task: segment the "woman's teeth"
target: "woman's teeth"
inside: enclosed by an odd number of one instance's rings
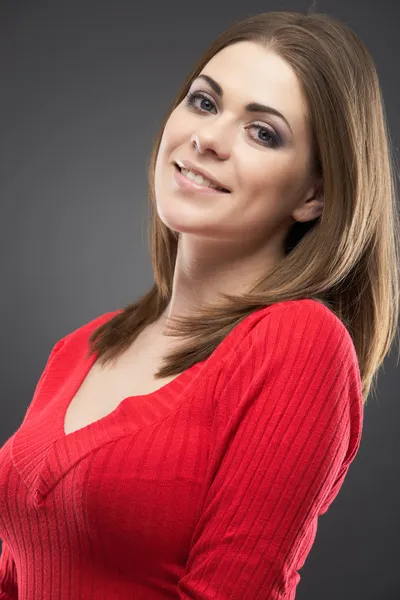
[[[195,173],[187,169],[181,168],[180,170],[182,174],[190,180],[194,182],[199,185],[212,188],[221,191],[227,191],[222,188],[214,184],[209,180],[201,175]]]

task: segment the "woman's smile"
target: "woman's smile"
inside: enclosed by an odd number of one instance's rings
[[[180,189],[186,192],[199,193],[207,195],[216,195],[214,194],[223,195],[229,193],[216,188],[214,185],[210,186],[208,181],[186,169],[181,170],[175,163],[174,168],[174,178]]]

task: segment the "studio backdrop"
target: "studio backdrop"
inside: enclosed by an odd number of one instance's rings
[[[61,337],[99,315],[127,305],[148,290],[153,280],[147,244],[147,164],[154,139],[177,90],[208,43],[228,25],[251,14],[269,10],[308,10],[312,2],[300,1],[215,0],[211,2],[136,2],[120,0],[1,0],[0,5],[0,194],[1,366],[0,445],[19,427],[51,349]],[[399,552],[400,460],[399,426],[400,418],[398,355],[388,357],[379,379],[377,398],[366,406],[362,444],[339,495],[328,513],[319,520],[317,538],[301,574],[296,600],[398,600],[400,596]],[[397,149],[400,133],[399,99],[400,4],[391,0],[372,1],[320,0],[313,9],[340,18],[358,33],[374,57],[382,86],[393,145]]]

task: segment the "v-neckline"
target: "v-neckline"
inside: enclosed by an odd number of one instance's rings
[[[37,387],[29,409],[20,427],[13,436],[10,449],[12,461],[29,491],[33,504],[38,508],[50,493],[71,469],[79,462],[108,444],[127,436],[139,434],[142,429],[155,426],[181,408],[182,404],[189,401],[199,390],[199,377],[206,381],[211,380],[221,368],[221,362],[232,335],[238,335],[237,329],[229,333],[209,357],[196,363],[156,390],[144,395],[129,396],[122,399],[115,409],[103,417],[69,433],[64,430],[65,416],[68,407],[98,356],[96,352],[88,355],[88,338],[93,328],[116,313],[109,313],[66,341],[66,354],[55,359],[49,363]]]
[[[93,353],[88,359],[85,353],[78,361],[55,391],[51,394],[51,387],[56,386],[58,374],[48,375],[52,378],[47,383],[50,387],[50,391],[44,384],[42,392],[50,394],[48,400],[36,414],[29,415],[13,437],[11,448],[12,461],[31,493],[34,504],[38,507],[57,484],[72,467],[86,456],[106,445],[124,437],[137,433],[142,429],[156,424],[180,407],[196,390],[196,376],[207,361],[199,361],[160,388],[148,394],[124,397],[115,409],[103,417],[67,434],[64,430],[65,414],[70,403],[97,358],[97,353]],[[140,400],[138,410],[132,410],[132,404]],[[39,392],[38,400],[42,399]]]
[[[56,432],[56,437],[64,439],[68,441],[75,438],[79,438],[92,430],[104,429],[108,422],[113,422],[120,412],[124,411],[124,405],[131,402],[144,398],[148,401],[151,401],[159,395],[167,394],[169,396],[174,394],[175,390],[183,389],[193,371],[197,369],[204,361],[197,363],[157,389],[145,394],[130,395],[122,398],[114,409],[102,417],[68,433],[65,432],[65,421],[67,411],[73,399],[85,380],[98,357],[98,353],[94,353],[88,358],[84,355],[76,366],[73,372],[66,382],[62,394],[62,400],[59,404],[59,408],[55,420]]]

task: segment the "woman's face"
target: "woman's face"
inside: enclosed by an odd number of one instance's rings
[[[314,202],[306,202],[314,193],[307,166],[312,150],[306,103],[296,76],[291,67],[277,55],[252,42],[241,42],[225,48],[212,58],[191,85],[188,96],[174,110],[167,121],[156,162],[155,179],[156,204],[159,216],[166,225],[175,231],[216,240],[249,241],[262,245],[273,239],[281,238],[295,220],[306,221],[319,216],[320,211]],[[213,190],[189,189],[177,172],[176,161],[183,163],[188,161],[201,172],[204,168],[212,180],[217,180],[229,193]],[[273,114],[272,109],[282,114]]]

